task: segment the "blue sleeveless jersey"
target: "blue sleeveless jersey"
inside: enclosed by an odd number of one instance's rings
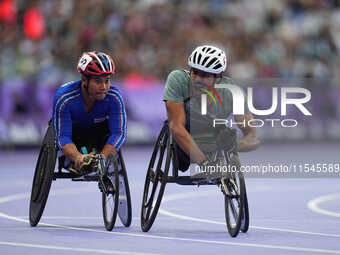
[[[53,103],[53,112],[52,121],[55,131],[58,145],[61,149],[66,143],[73,143],[72,138],[72,125],[85,130],[92,127],[96,124],[103,122],[107,119],[110,135],[106,143],[114,146],[118,151],[126,138],[126,113],[122,97],[119,89],[111,85],[109,91],[104,99],[104,100],[97,101],[89,113],[85,111],[83,97],[81,91],[81,81],[75,81],[73,82],[69,82],[61,86],[56,92]]]

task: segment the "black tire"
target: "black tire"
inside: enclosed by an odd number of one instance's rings
[[[104,177],[104,181],[108,189],[106,190],[102,189],[102,201],[103,217],[104,223],[106,230],[111,231],[115,224],[117,216],[118,209],[119,193],[119,180],[118,167],[118,163],[116,159],[113,155],[110,155],[107,160],[107,164],[109,164],[108,169],[108,175]]]
[[[232,173],[232,177],[227,179],[223,180],[228,192],[224,192],[225,200],[225,214],[226,222],[229,234],[233,237],[237,236],[240,230],[241,224],[244,208],[245,188],[245,184],[243,175],[241,171],[236,172]]]
[[[155,219],[159,209],[164,192],[167,181],[167,178],[170,166],[172,154],[171,145],[171,138],[169,129],[167,124],[165,124],[162,129],[158,137],[148,168],[145,182],[142,202],[141,215],[141,227],[143,232],[149,231]],[[153,169],[156,161],[156,171]],[[163,160],[165,154],[166,156],[166,161]],[[154,202],[155,197],[156,201]]]
[[[246,188],[245,186],[244,201],[244,207],[242,219],[241,224],[241,228],[240,228],[243,233],[246,233],[248,231],[249,227],[249,210],[247,196]]]
[[[132,211],[131,198],[129,186],[128,178],[125,165],[121,151],[119,151],[118,154],[118,160],[120,165],[119,178],[119,197],[118,214],[120,219],[122,223],[125,227],[129,227],[131,225],[132,217]]]
[[[57,154],[57,150],[55,142],[55,136],[54,131],[52,126],[50,125],[47,130],[46,134],[44,138],[37,162],[36,166],[33,180],[30,200],[29,213],[29,217],[30,225],[34,228],[38,223],[43,213],[48,197],[51,185],[53,178],[54,170],[56,163]]]

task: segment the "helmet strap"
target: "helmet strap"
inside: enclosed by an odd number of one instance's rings
[[[88,87],[90,79],[90,77],[89,76],[85,76],[86,80],[86,84],[84,86],[86,93],[89,95]]]

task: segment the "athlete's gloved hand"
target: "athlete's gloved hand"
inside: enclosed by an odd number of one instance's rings
[[[75,161],[74,167],[76,171],[77,171],[80,173],[88,173],[94,171],[96,171],[97,167],[97,161],[94,155],[92,154],[80,154]]]

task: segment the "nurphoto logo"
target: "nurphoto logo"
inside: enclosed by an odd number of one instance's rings
[[[298,108],[303,115],[308,116],[312,116],[311,112],[303,105],[311,100],[311,93],[308,89],[297,87],[280,87],[281,96],[281,100],[280,104],[281,108],[281,116],[287,116],[287,105],[293,105]],[[244,109],[245,99],[243,92],[239,87],[231,84],[215,84],[212,90],[219,100],[220,104],[223,104],[219,95],[214,88],[227,89],[231,92],[233,100],[233,115],[242,115],[246,114]],[[278,92],[279,88],[273,86],[272,91],[272,105],[267,109],[255,109],[253,102],[253,88],[247,88],[247,104],[250,112],[255,115],[262,116],[267,116],[272,114],[277,110],[279,102]],[[295,119],[288,119],[285,118],[281,119],[250,119],[247,124],[252,127],[260,127],[264,126],[264,123],[269,123],[274,128],[278,122],[283,127],[296,127],[299,122]],[[216,105],[216,101],[211,92],[205,89],[206,94],[201,94],[201,115],[207,115],[207,94],[211,97]],[[213,119],[213,128],[217,125],[225,125],[231,127],[236,124],[246,126],[245,120],[242,122],[233,122],[232,120],[224,119]],[[300,94],[304,97],[298,98],[289,98],[288,95],[290,93]]]

